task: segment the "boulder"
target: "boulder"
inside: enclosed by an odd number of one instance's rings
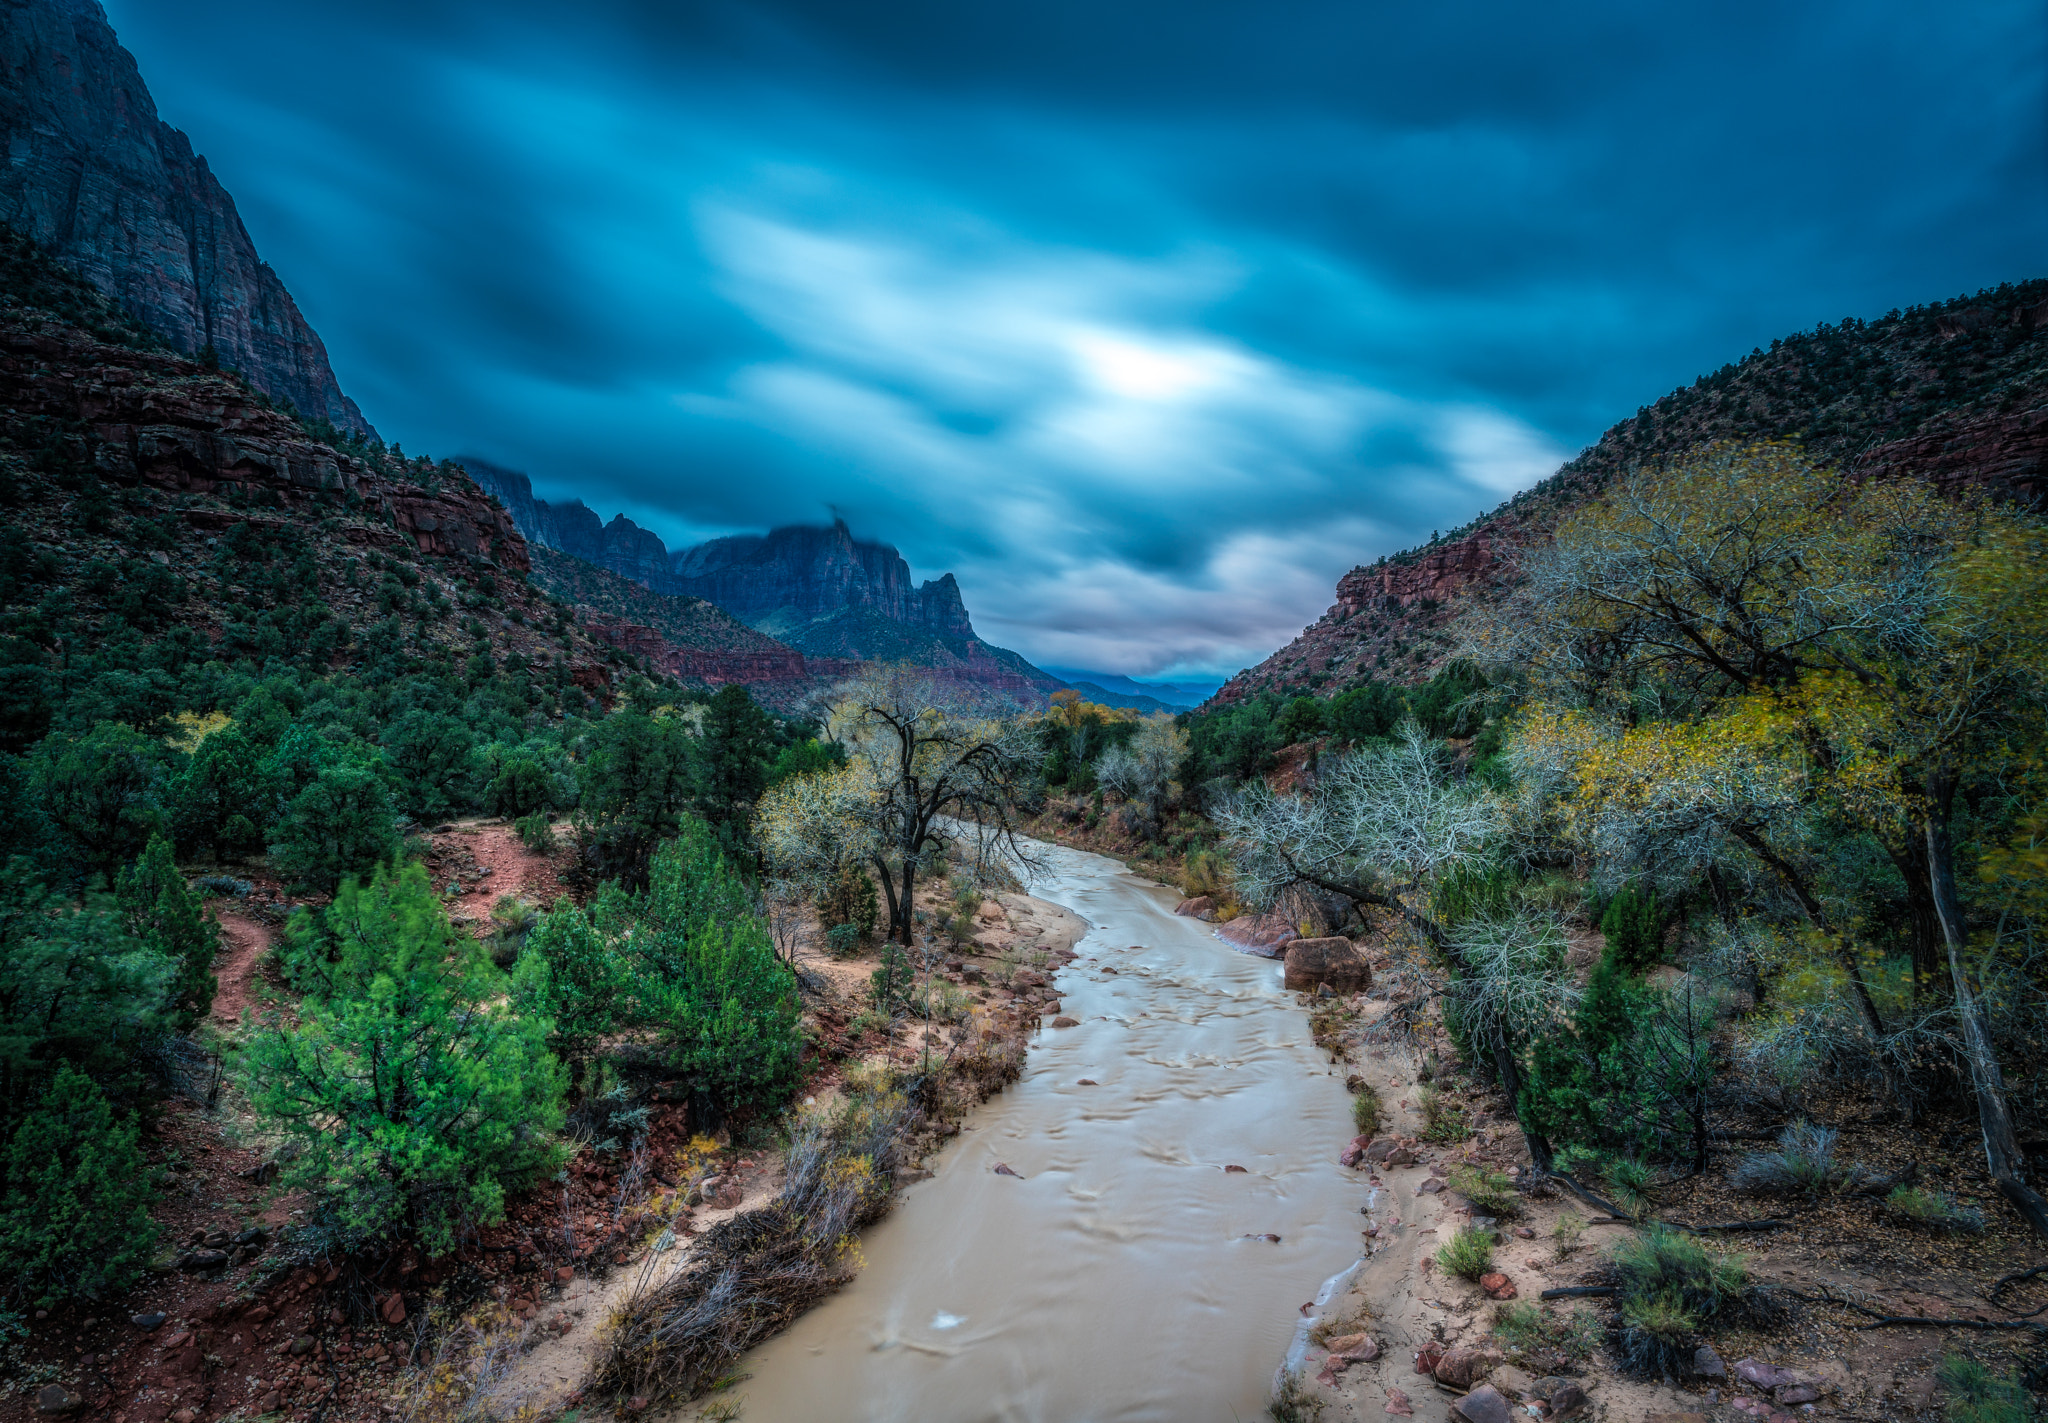
[[[1051,1025],[1055,1028],[1067,1028],[1080,1025],[1076,1019],[1066,1016],[1056,1016]]]
[[[1383,1164],[1390,1166],[1410,1166],[1417,1163],[1416,1153],[1408,1147],[1397,1146],[1390,1150],[1383,1159]]]
[[[383,1298],[378,1304],[378,1315],[386,1324],[395,1325],[402,1323],[406,1317],[406,1310],[402,1295],[395,1291]]]
[[[1204,895],[1185,899],[1178,904],[1174,912],[1178,915],[1207,920],[1213,917],[1215,906],[1213,897]]]
[[[1560,1420],[1571,1417],[1585,1410],[1589,1402],[1584,1388],[1576,1381],[1564,1380],[1549,1395],[1547,1400],[1552,1418]]]
[[[70,1391],[60,1384],[52,1383],[41,1387],[36,1396],[36,1408],[38,1412],[48,1414],[61,1414],[71,1412],[81,1407],[83,1403],[81,1396]]]
[[[1510,1423],[1511,1408],[1507,1400],[1491,1385],[1481,1384],[1451,1404],[1450,1413],[1468,1423]]]
[[[1348,1168],[1360,1166],[1366,1159],[1366,1155],[1373,1145],[1372,1137],[1360,1136],[1355,1138],[1339,1153],[1339,1164]]]
[[[165,1313],[155,1311],[131,1316],[131,1324],[146,1331],[153,1331],[162,1326],[166,1319]]]
[[[1517,1288],[1513,1282],[1505,1273],[1496,1271],[1485,1274],[1480,1277],[1479,1284],[1489,1298],[1496,1300],[1507,1300],[1516,1298],[1518,1294]]]
[[[1349,1362],[1370,1362],[1380,1357],[1381,1348],[1369,1333],[1359,1332],[1330,1339],[1326,1347],[1331,1356],[1342,1356]]]
[[[1774,1400],[1782,1407],[1790,1407],[1818,1400],[1821,1395],[1820,1390],[1811,1383],[1796,1383],[1782,1386],[1773,1391]]]
[[[1447,1182],[1443,1179],[1432,1176],[1417,1186],[1416,1195],[1434,1194],[1439,1193],[1445,1189]]]
[[[1445,1354],[1445,1345],[1436,1341],[1429,1341],[1417,1350],[1413,1358],[1414,1371],[1420,1375],[1432,1375]]]
[[[1504,1361],[1504,1354],[1492,1348],[1459,1344],[1451,1348],[1441,1356],[1432,1372],[1437,1381],[1455,1388],[1469,1388],[1484,1378],[1496,1366]]]
[[[1768,1391],[1782,1386],[1802,1382],[1800,1376],[1788,1369],[1749,1356],[1736,1362],[1732,1367],[1736,1377],[1760,1389]]]
[[[1386,1392],[1385,1410],[1389,1415],[1408,1417],[1413,1415],[1413,1407],[1407,1394],[1400,1389],[1389,1387]]]
[[[1729,1372],[1726,1364],[1711,1346],[1703,1345],[1695,1352],[1693,1367],[1695,1374],[1711,1379],[1726,1380]]]
[[[1269,958],[1281,958],[1289,942],[1303,937],[1293,923],[1277,913],[1257,915],[1241,915],[1222,924],[1216,932],[1219,937],[1241,951]]]
[[[1287,944],[1284,953],[1284,987],[1290,991],[1314,991],[1325,985],[1339,995],[1364,991],[1371,987],[1371,969],[1348,939],[1340,937],[1298,938]]]

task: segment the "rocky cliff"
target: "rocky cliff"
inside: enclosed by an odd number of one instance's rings
[[[890,621],[944,638],[972,640],[976,637],[953,575],[913,585],[908,565],[893,546],[856,539],[842,520],[828,527],[785,526],[763,536],[747,535],[719,539],[675,553],[670,560],[677,591],[709,599],[752,625],[782,634],[851,609],[863,610]]]
[[[96,0],[0,0],[0,133],[7,145],[7,162],[0,166],[0,221],[33,239],[187,356],[211,346],[221,364],[240,372],[262,393],[347,432],[375,435],[354,403],[340,390],[321,342],[277,276],[259,257],[231,199],[183,133],[161,121],[132,56],[122,48]]]
[[[466,455],[458,462],[502,504],[512,522],[533,545],[567,557],[537,557],[538,576],[562,598],[592,607],[601,617],[589,625],[624,649],[650,630],[685,646],[701,634],[704,609],[737,618],[766,646],[730,648],[733,655],[758,659],[757,670],[743,675],[714,671],[682,673],[690,658],[660,662],[681,675],[701,675],[711,680],[781,683],[800,677],[831,680],[866,662],[908,662],[930,669],[942,679],[1028,698],[1043,697],[1064,684],[1015,653],[980,641],[952,574],[915,584],[906,561],[891,545],[856,539],[842,520],[830,526],[785,526],[764,535],[731,536],[671,553],[657,536],[620,514],[606,523],[578,499],[556,504],[536,497],[526,474]],[[645,592],[636,596],[597,576],[620,578]],[[675,637],[677,620],[689,625],[689,636]],[[781,657],[795,657],[799,668],[791,672]]]
[[[1722,440],[1792,440],[1856,478],[1916,475],[1949,488],[1978,485],[2001,497],[2037,504],[2048,498],[2048,278],[1863,321],[1855,319],[1776,341],[1621,421],[1549,479],[1438,542],[1353,569],[1338,582],[1336,603],[1288,646],[1227,682],[1213,700],[1220,705],[1263,693],[1333,695],[1366,679],[1420,681],[1438,670],[1452,649],[1450,626],[1464,601],[1513,576],[1515,550],[1546,535],[1562,515],[1624,469],[1671,458],[1701,444]]]

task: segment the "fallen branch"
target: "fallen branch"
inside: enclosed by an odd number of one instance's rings
[[[1618,1286],[1580,1286],[1552,1288],[1542,1291],[1539,1298],[1545,1301],[1568,1298],[1612,1298],[1618,1295]]]
[[[2028,1319],[1996,1321],[1918,1316],[1889,1315],[1838,1296],[1824,1286],[1819,1298],[1785,1287],[1781,1293],[1807,1302],[1841,1307],[1868,1316],[1872,1322],[1851,1327],[1860,1330],[1887,1327],[1932,1327],[1989,1330],[2031,1330],[2048,1335],[2048,1325]]]
[[[1768,1218],[1762,1219],[1703,1225],[1691,1225],[1680,1222],[1666,1222],[1673,1228],[1696,1234],[1724,1232],[1765,1231],[1788,1227],[1792,1222],[1780,1219]]]

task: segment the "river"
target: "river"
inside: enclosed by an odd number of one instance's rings
[[[1264,1417],[1275,1369],[1301,1335],[1304,1305],[1359,1257],[1362,1187],[1334,1158],[1351,1133],[1348,1095],[1282,983],[1279,963],[1234,952],[1200,922],[1173,915],[1175,896],[1102,857],[1046,846],[1047,868],[1029,892],[1073,910],[1092,926],[1057,982],[1074,1028],[1045,1028],[1033,1042],[1024,1078],[972,1115],[964,1131],[929,1163],[936,1176],[905,1189],[894,1213],[862,1238],[865,1266],[852,1284],[748,1357],[743,1393],[747,1423],[1083,1423],[1234,1423]]]

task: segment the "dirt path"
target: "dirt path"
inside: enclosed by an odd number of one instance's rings
[[[260,959],[276,940],[271,927],[238,912],[231,911],[217,915],[222,931],[222,942],[215,959],[216,991],[209,1017],[217,1026],[228,1028],[238,1024],[244,1011],[255,1005],[255,982]]]

